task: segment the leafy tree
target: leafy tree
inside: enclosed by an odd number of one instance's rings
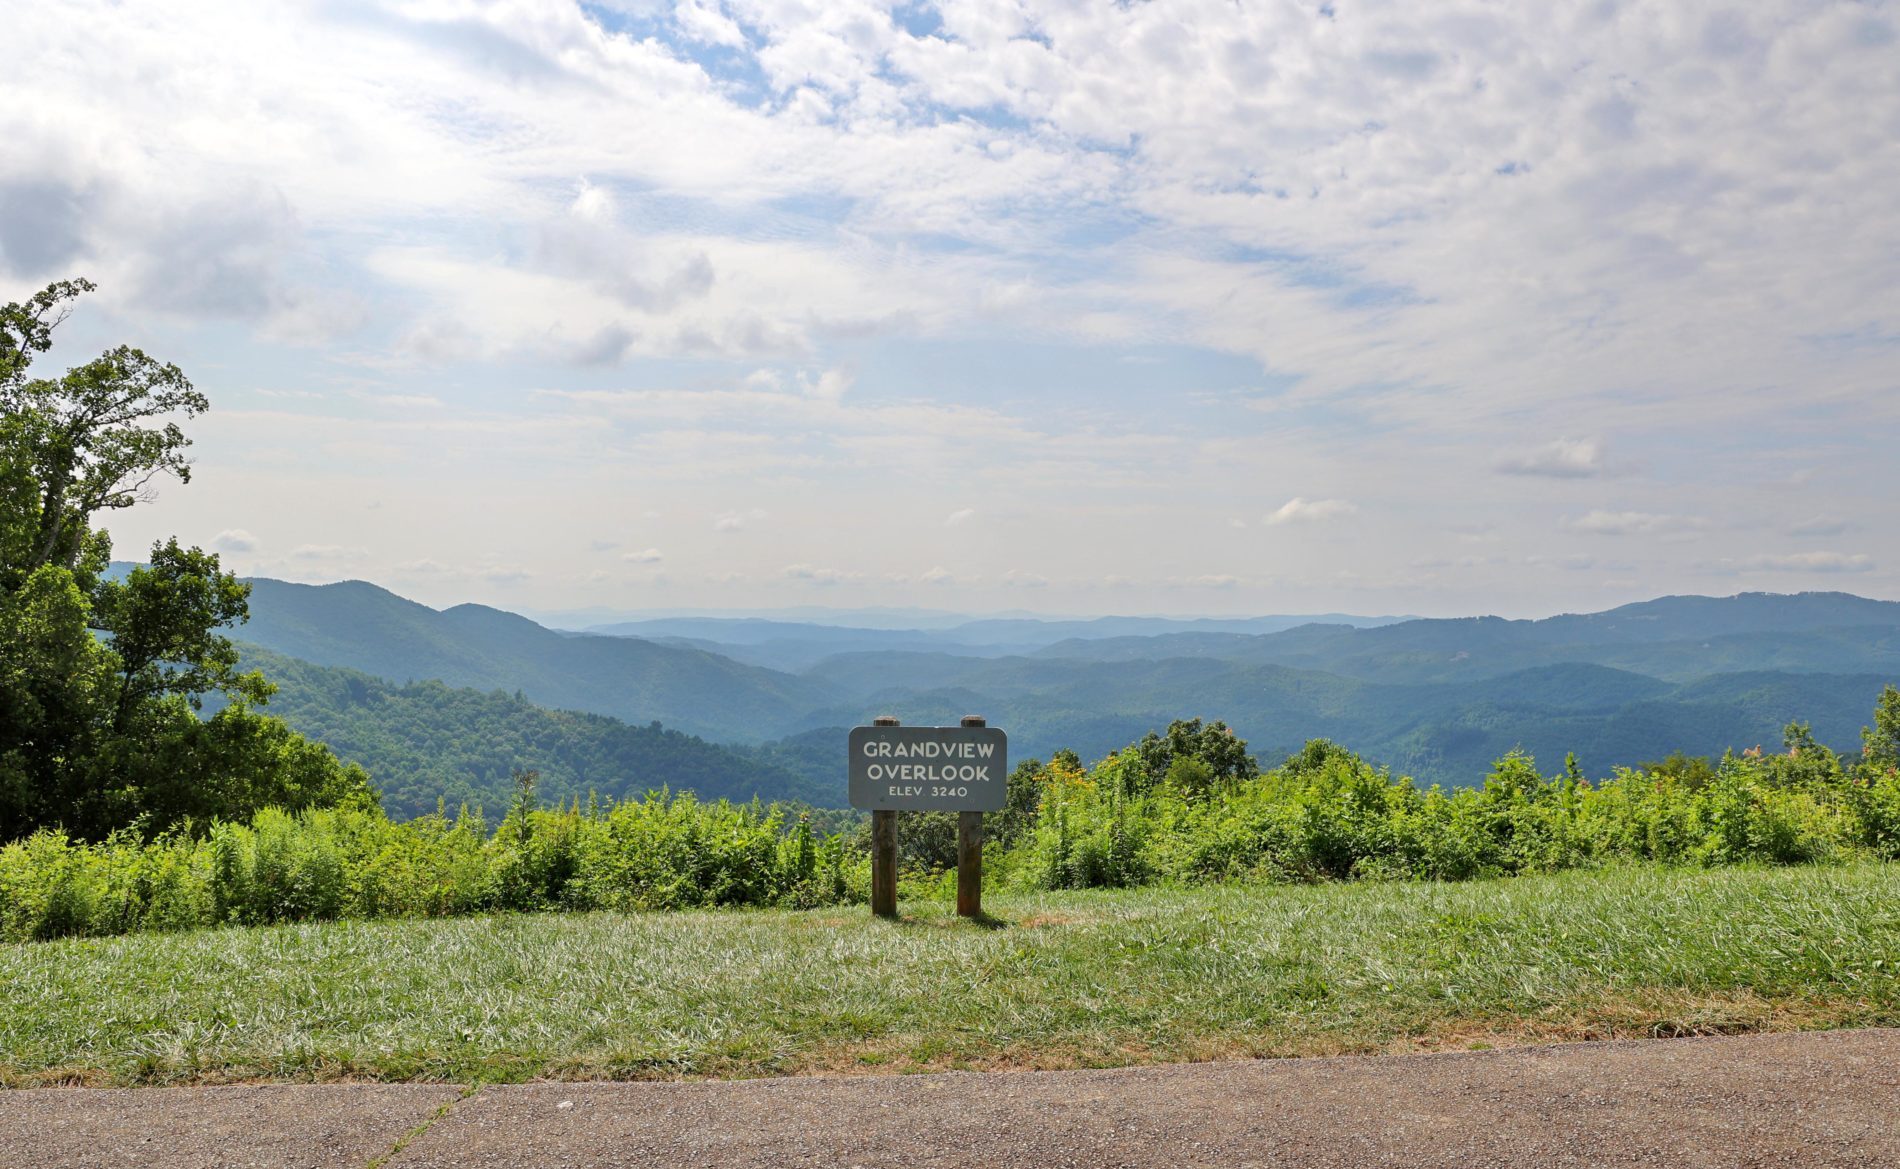
[[[1246,741],[1240,738],[1221,720],[1204,726],[1200,717],[1188,720],[1172,720],[1164,736],[1150,731],[1135,747],[1148,783],[1152,787],[1172,778],[1189,794],[1203,794],[1216,784],[1227,784],[1253,778],[1259,774],[1258,764],[1248,752]],[[1190,765],[1176,768],[1183,761]]]
[[[919,812],[900,815],[897,819],[900,865],[908,870],[931,872],[954,869],[957,863],[958,817],[955,812]],[[863,830],[863,842],[868,849],[870,828],[868,822]]]
[[[1032,827],[1040,806],[1044,787],[1050,774],[1050,767],[1035,758],[1018,763],[1006,779],[1006,804],[1004,809],[990,818],[985,827],[986,837],[1001,847],[1009,847],[1025,836]],[[1080,761],[1069,751],[1075,771],[1080,771]]]
[[[94,591],[94,627],[110,635],[112,648],[119,661],[113,729],[123,731],[130,715],[143,701],[168,694],[185,695],[196,709],[202,695],[212,690],[261,702],[271,693],[260,674],[235,675],[239,654],[232,642],[214,631],[248,618],[248,587],[220,570],[217,557],[195,548],[182,550],[174,539],[153,548],[150,566],[131,569],[124,581],[102,581]]]
[[[1888,684],[1883,688],[1874,713],[1874,725],[1870,728],[1863,728],[1863,753],[1866,764],[1877,772],[1890,773],[1900,768],[1900,689]]]
[[[1785,726],[1783,737],[1784,753],[1761,756],[1752,765],[1767,782],[1786,788],[1826,786],[1841,776],[1840,758],[1830,749],[1815,739],[1808,721],[1794,721]]]
[[[246,619],[248,588],[220,569],[217,556],[169,540],[153,546],[148,567],[135,568],[122,580],[105,579],[111,542],[94,517],[150,499],[154,483],[167,476],[189,482],[188,440],[179,424],[209,407],[178,367],[122,345],[53,379],[27,376],[90,281],[56,282],[23,303],[0,305],[0,840],[52,824],[91,838],[135,822],[156,830],[188,817],[244,815],[268,802],[289,807],[367,798],[367,777],[250,709],[271,693],[261,675],[238,675],[236,650],[216,629]],[[207,724],[196,715],[205,695],[221,693],[231,703]]]
[[[106,534],[92,532],[89,522],[98,511],[128,508],[149,496],[152,483],[166,474],[188,483],[191,469],[184,450],[191,444],[173,416],[194,417],[209,405],[176,365],[157,361],[135,348],[121,345],[55,379],[29,379],[26,375],[35,355],[50,348],[54,329],[70,315],[70,302],[95,287],[87,280],[51,284],[24,304],[0,305],[0,408],[7,421],[8,478],[17,487],[30,484],[38,498],[25,507],[9,507],[5,520],[5,573],[11,584],[47,564],[85,571],[84,587],[103,565]]]

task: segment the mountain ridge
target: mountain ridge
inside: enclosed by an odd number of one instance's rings
[[[825,696],[821,684],[702,651],[640,640],[562,634],[507,611],[479,605],[459,605],[440,612],[363,581],[311,586],[252,577],[251,618],[238,635],[265,648],[320,665],[347,667],[396,681],[434,679],[460,688],[520,690],[540,704],[644,722],[656,719],[691,733],[731,738],[735,725],[751,728],[754,741],[775,738],[793,726],[802,710]],[[715,707],[724,713],[717,720],[705,717]]]
[[[1790,719],[1809,719],[1823,742],[1852,750],[1882,681],[1900,680],[1900,624],[1836,627],[1825,622],[1900,616],[1900,604],[1832,593],[1660,598],[1604,612],[1519,621],[1500,618],[1428,619],[1365,627],[1309,624],[1262,635],[1201,632],[1064,640],[1026,652],[988,655],[945,641],[891,648],[893,631],[847,631],[840,645],[797,671],[745,663],[727,643],[576,634],[548,629],[517,613],[474,603],[436,611],[366,582],[310,586],[254,580],[253,621],[237,635],[276,653],[403,683],[438,678],[446,687],[515,693],[543,707],[611,716],[635,726],[657,723],[716,743],[753,749],[818,791],[835,782],[843,728],[887,711],[916,723],[980,713],[1009,728],[1017,757],[1068,747],[1101,755],[1179,717],[1225,718],[1268,761],[1314,737],[1330,737],[1423,781],[1477,783],[1493,758],[1519,745],[1545,756],[1575,750],[1598,772],[1683,750],[1699,754],[1775,741]],[[747,622],[740,627],[765,646],[785,631],[784,623]],[[799,626],[799,655],[823,651],[824,627]]]

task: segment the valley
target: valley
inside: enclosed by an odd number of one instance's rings
[[[662,784],[716,798],[784,800],[820,807],[842,806],[844,729],[890,711],[913,723],[949,724],[974,711],[1009,729],[1017,758],[1046,758],[1064,748],[1095,760],[1182,716],[1226,720],[1268,766],[1317,738],[1332,739],[1419,783],[1472,787],[1503,753],[1522,748],[1552,771],[1572,752],[1593,777],[1681,752],[1705,757],[1777,743],[1787,722],[1808,721],[1818,741],[1850,753],[1880,688],[1900,674],[1900,604],[1831,593],[1663,598],[1600,613],[1534,620],[1268,617],[1229,621],[1146,618],[978,620],[908,630],[824,625],[808,619],[667,618],[561,631],[482,605],[433,610],[363,581],[317,586],[253,579],[250,622],[235,631],[247,660],[279,684],[270,711],[371,771],[404,816],[432,810],[439,798],[502,804],[511,768],[541,769],[549,797],[634,796]]]

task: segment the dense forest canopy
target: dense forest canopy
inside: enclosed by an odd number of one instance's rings
[[[270,709],[299,732],[328,745],[340,758],[365,767],[377,786],[385,809],[392,817],[407,818],[466,804],[492,811],[507,806],[513,773],[523,769],[538,772],[540,798],[555,803],[587,798],[628,799],[659,789],[694,791],[701,799],[792,801],[824,808],[843,805],[842,780],[811,779],[759,750],[712,743],[653,722],[631,724],[599,714],[544,708],[526,700],[520,692],[453,687],[436,680],[397,683],[355,670],[319,666],[243,644],[243,664],[261,669],[278,685]],[[842,773],[834,750],[826,754],[831,773]]]

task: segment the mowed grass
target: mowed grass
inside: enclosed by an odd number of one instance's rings
[[[232,929],[0,947],[0,1080],[12,1085],[372,1078],[475,1082],[534,1078],[666,1078],[943,1069],[1100,1066],[1170,1060],[1476,1047],[1565,1039],[1900,1024],[1900,865],[1695,872],[1635,869],[1470,883],[1221,888],[991,898],[992,924],[960,922],[939,904],[910,904],[904,922],[873,922],[863,910],[546,915]]]

